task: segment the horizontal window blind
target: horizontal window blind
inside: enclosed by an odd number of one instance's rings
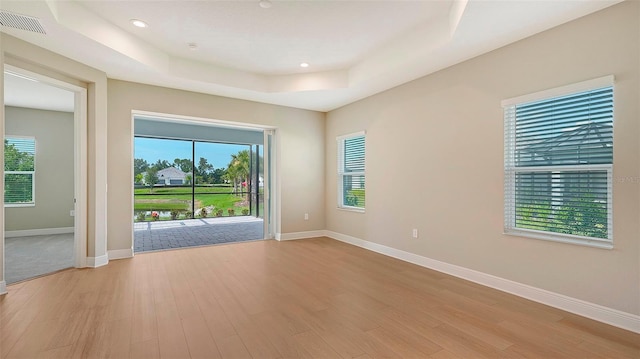
[[[612,241],[612,215],[611,211],[612,183],[611,172],[613,160],[613,117],[614,107],[612,86],[607,86],[532,102],[512,104],[504,108],[505,120],[505,231],[520,230],[550,233],[603,241]]]
[[[5,190],[4,192],[6,204],[18,204],[33,203],[34,201],[33,195],[34,183],[34,177],[33,173],[5,173]]]
[[[364,136],[361,136],[353,138],[348,138],[344,140],[344,153],[342,157],[342,167],[344,173],[355,172],[364,172],[365,168],[364,154],[365,152],[364,140]]]
[[[7,137],[4,144],[5,178],[4,191],[5,205],[28,205],[34,203],[35,177],[35,154],[36,152],[35,139],[31,137]]]
[[[567,96],[515,106],[515,166],[573,165],[584,164],[611,164],[613,159],[613,127],[612,123],[613,113],[613,87],[609,87]]]
[[[361,133],[338,138],[338,156],[337,160],[338,166],[338,182],[339,196],[338,201],[339,207],[351,207],[363,209],[365,206],[365,136]]]

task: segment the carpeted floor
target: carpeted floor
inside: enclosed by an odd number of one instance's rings
[[[74,266],[74,233],[69,234],[47,235],[37,236],[5,238],[5,279],[7,284],[9,284],[57,271],[63,269],[69,268]]]
[[[134,249],[135,253],[149,251],[162,250],[185,247],[218,244],[263,239],[263,220],[255,217],[225,217],[221,218],[211,218],[171,221],[143,222],[134,224]]]

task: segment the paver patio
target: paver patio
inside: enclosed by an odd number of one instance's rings
[[[237,217],[208,218],[170,221],[144,222],[134,223],[134,252],[140,252],[162,250],[185,247],[218,244],[263,239],[263,219],[252,217]]]

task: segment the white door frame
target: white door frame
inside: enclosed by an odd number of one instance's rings
[[[86,267],[87,257],[87,161],[87,89],[79,86],[55,79],[11,65],[4,63],[4,72],[11,72],[37,81],[52,86],[67,90],[74,93],[74,202],[74,267],[79,268]],[[4,233],[1,233],[2,240],[4,243]],[[4,265],[4,256],[1,263]]]
[[[263,218],[264,221],[263,226],[264,239],[275,239],[275,220],[276,216],[275,205],[275,182],[276,174],[275,167],[276,162],[275,155],[275,130],[271,129],[264,129],[263,151],[264,155],[263,162],[264,170],[264,199],[263,197],[264,204],[263,209],[264,213]]]

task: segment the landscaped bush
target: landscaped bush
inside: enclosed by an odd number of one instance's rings
[[[516,204],[516,228],[530,229],[576,235],[600,238],[607,238],[608,232],[606,220],[606,204],[595,201],[592,194],[586,193],[581,196],[567,200],[567,204],[554,206],[548,201],[539,201],[535,203],[521,204]],[[531,223],[537,223],[532,227]]]
[[[243,209],[242,210],[242,214],[244,215],[248,215],[249,213],[249,209],[245,209],[247,208]]]
[[[228,209],[227,211],[229,216],[235,216],[235,210],[233,209]]]
[[[146,216],[146,212],[142,211],[140,212],[138,212],[136,216],[136,221],[141,222],[145,221]]]
[[[173,210],[171,211],[170,212],[171,220],[176,220],[178,217],[180,213],[178,210]]]
[[[193,217],[193,213],[190,211],[186,211],[184,217],[186,219],[192,219]]]
[[[222,217],[223,213],[223,210],[222,209],[218,209],[215,213],[215,216],[218,217]]]
[[[202,209],[201,207],[201,211],[200,214],[202,218],[206,218],[208,213],[206,208],[204,206]]]

